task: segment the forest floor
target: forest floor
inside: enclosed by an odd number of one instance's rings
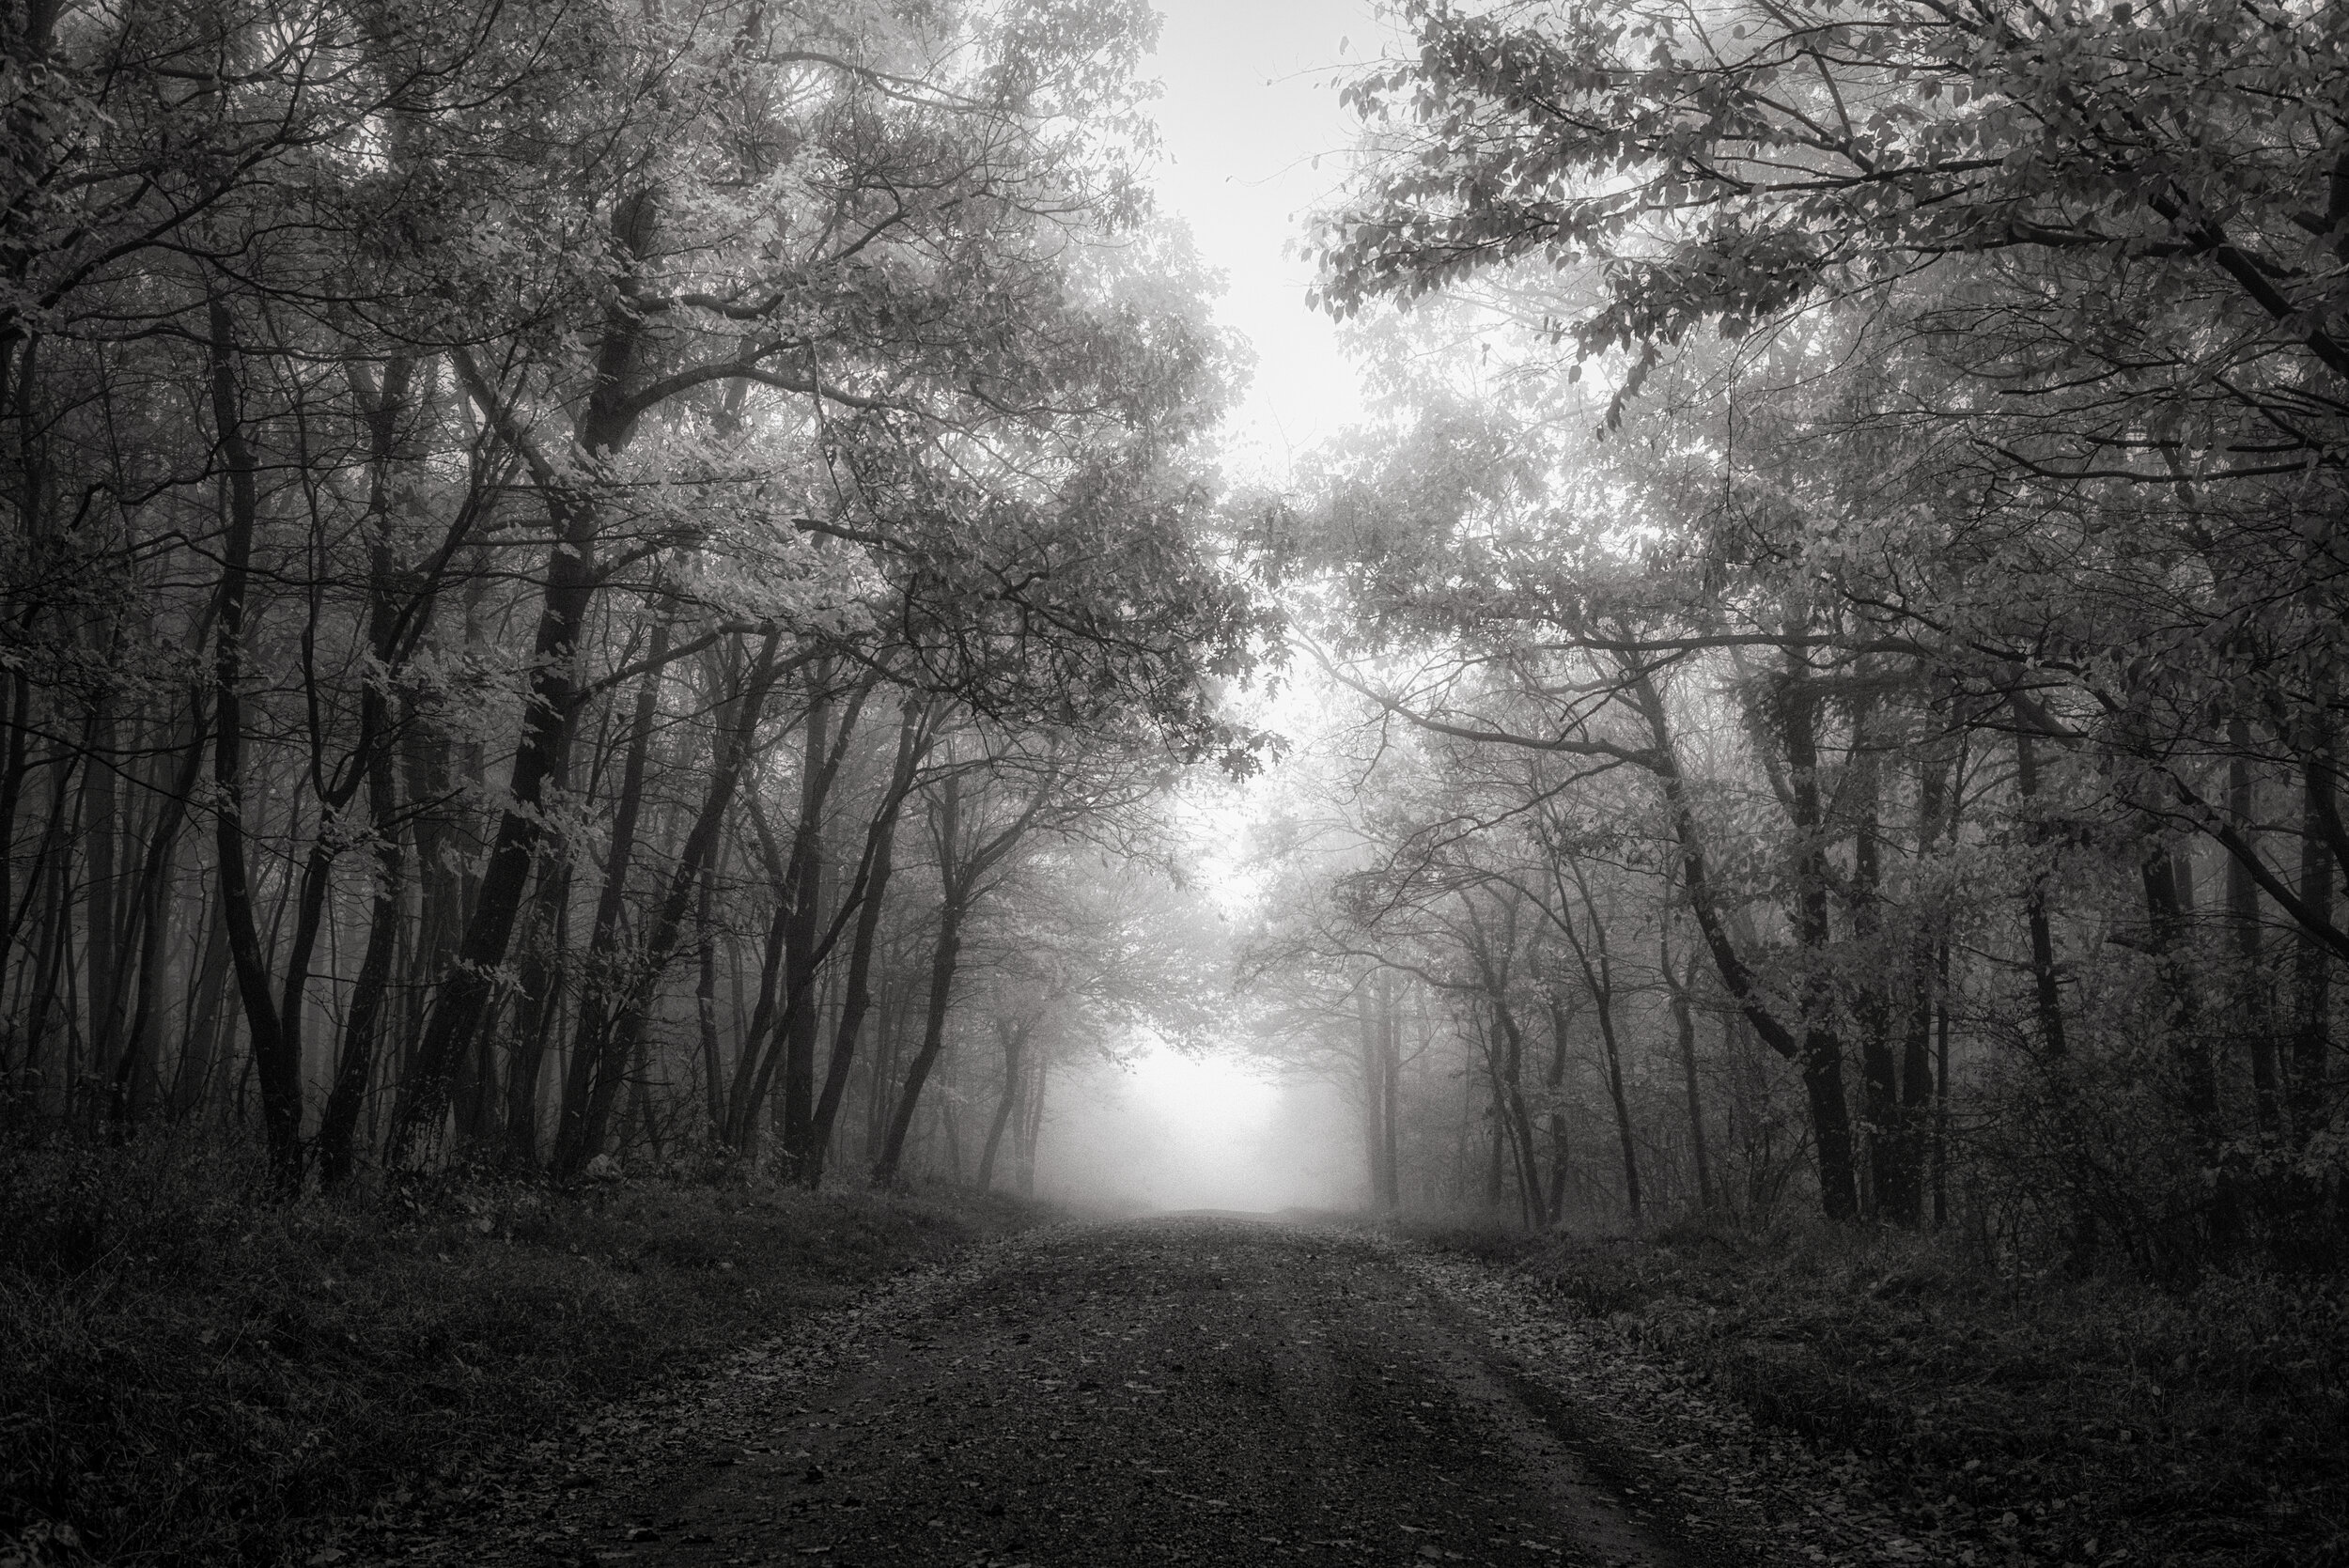
[[[1579,1406],[1607,1410],[1640,1447],[1661,1457],[1684,1493],[1735,1499],[1786,1560],[2017,1567],[2071,1563],[2207,1568],[2321,1568],[2349,1564],[2349,1282],[2216,1276],[2190,1292],[2165,1291],[2124,1279],[2015,1276],[1965,1264],[1946,1243],[1892,1233],[1797,1227],[1762,1234],[1683,1223],[1651,1240],[1541,1238],[1470,1228],[1420,1228],[1415,1238],[1490,1325],[1494,1340]]]
[[[568,1197],[527,1188],[461,1188],[407,1217],[324,1205],[208,1211],[155,1194],[132,1213],[114,1172],[110,1214],[80,1214],[56,1192],[48,1275],[28,1268],[39,1228],[0,1232],[0,1501],[12,1511],[0,1565],[164,1561],[533,1568],[729,1568],[799,1561],[873,1568],[1078,1568],[1118,1563],[1563,1563],[1611,1568],[2042,1568],[2348,1564],[2349,1405],[2340,1291],[2235,1280],[2179,1297],[2107,1281],[2006,1281],[1952,1266],[1927,1245],[1879,1235],[1669,1231],[1653,1242],[1536,1239],[1470,1229],[1275,1224],[1220,1215],[1044,1226],[1005,1204],[630,1184]],[[85,1231],[111,1238],[98,1256],[68,1256]],[[25,1216],[26,1177],[0,1190]]]
[[[406,1193],[279,1204],[255,1199],[260,1177],[248,1156],[160,1142],[113,1150],[54,1141],[0,1146],[0,1568],[93,1563],[332,1563],[345,1557],[344,1535],[379,1535],[473,1509],[511,1453],[568,1425],[692,1377],[742,1346],[840,1308],[892,1277],[1033,1222],[1035,1208],[950,1192],[886,1196],[658,1180],[604,1182],[568,1192],[484,1178]]]
[[[667,1568],[802,1562],[877,1568],[1104,1568],[1112,1564],[1579,1564],[1589,1568],[1684,1568],[1742,1560],[1739,1524],[1654,1487],[1646,1460],[1500,1356],[1444,1271],[1486,1275],[1366,1232],[1202,1215],[1047,1228],[980,1247],[957,1262],[899,1281],[848,1311],[742,1355],[718,1375],[518,1455],[496,1504],[403,1539],[351,1540],[354,1553],[429,1568],[613,1564]]]
[[[878,1568],[1077,1568],[1123,1563],[1556,1563],[1630,1568],[2119,1565],[2322,1564],[2341,1560],[2339,1451],[2339,1340],[2324,1351],[2323,1294],[2242,1281],[2186,1299],[2095,1282],[2022,1286],[1935,1270],[1930,1250],[1893,1238],[1796,1234],[1732,1240],[1700,1234],[1652,1244],[1534,1241],[1468,1231],[1393,1234],[1198,1216],[1112,1225],[1051,1225],[989,1243],[795,1326],[714,1372],[518,1453],[455,1512],[348,1538],[349,1560],[523,1568],[728,1568],[798,1561]]]

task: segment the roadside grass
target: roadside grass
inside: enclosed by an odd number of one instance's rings
[[[332,1547],[311,1550],[339,1518],[421,1502],[461,1485],[469,1470],[601,1403],[631,1396],[845,1300],[876,1281],[1027,1222],[1022,1205],[959,1193],[809,1193],[777,1186],[622,1180],[570,1191],[484,1178],[406,1194],[269,1203],[257,1160],[212,1146],[155,1141],[117,1150],[54,1141],[0,1148],[0,1568],[50,1562],[218,1563],[334,1560]]]
[[[2119,1562],[2310,1568],[2349,1563],[2349,1281],[2252,1276],[2216,1277],[2183,1294],[2116,1278],[2012,1278],[1965,1262],[1944,1243],[1892,1233],[1806,1226],[1754,1232],[1684,1220],[1647,1238],[1533,1236],[1460,1222],[1407,1228],[1421,1242],[1521,1272],[1569,1305],[1610,1342],[1750,1416],[1758,1430],[1802,1438],[1859,1505],[1890,1516],[1921,1556],[1974,1563]]]

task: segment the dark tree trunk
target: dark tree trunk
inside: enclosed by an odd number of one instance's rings
[[[117,936],[122,922],[117,852],[119,838],[117,773],[120,766],[111,695],[102,694],[94,701],[84,736],[90,761],[86,768],[82,837],[86,866],[85,936],[86,967],[90,1002],[86,1019],[95,1062],[111,1063],[116,1056],[121,1020]],[[101,646],[91,651],[99,660],[106,660],[112,650]]]
[[[1045,1100],[1050,1058],[1049,1052],[1038,1055],[1029,1075],[1017,1133],[1017,1190],[1022,1198],[1034,1196],[1036,1157],[1045,1108]]]
[[[174,868],[179,831],[203,767],[206,730],[200,710],[192,718],[191,736],[176,776],[166,780],[155,821],[150,826],[135,896],[133,925],[137,932],[138,958],[135,1004],[112,1070],[109,1118],[117,1127],[127,1126],[142,1110],[145,1088],[156,1074],[159,1047],[157,1032],[169,957],[169,917]]]
[[[716,1137],[723,1121],[723,1063],[718,1015],[718,939],[713,919],[713,893],[722,860],[716,858],[702,877],[695,914],[697,970],[695,995],[695,1014],[704,1093],[704,1110],[710,1137]]]
[[[875,1185],[892,1185],[898,1176],[906,1141],[923,1090],[943,1047],[953,983],[958,962],[967,888],[952,864],[952,850],[959,827],[959,778],[949,777],[942,789],[941,843],[947,846],[939,930],[932,955],[922,1039],[908,1068],[872,1173]]]
[[[2295,949],[2291,1114],[2294,1139],[2301,1146],[2326,1124],[2332,957],[2330,949],[2311,932],[2303,928]],[[2333,814],[2330,802],[2332,784],[2328,747],[2314,748],[2303,767],[2303,820],[2298,888],[2299,900],[2322,920],[2331,921],[2335,895],[2335,865],[2325,836],[2325,823]]]
[[[1770,1011],[1718,907],[1692,800],[1673,751],[1668,715],[1651,676],[1635,674],[1630,682],[1632,699],[1647,722],[1654,744],[1643,760],[1657,779],[1679,857],[1683,891],[1723,986],[1757,1036],[1781,1056],[1802,1066],[1809,1088],[1823,1210],[1828,1219],[1846,1220],[1856,1217],[1857,1200],[1847,1108],[1842,1095],[1840,1046],[1829,1032],[1808,1026],[1800,1038]]]
[[[271,993],[270,966],[255,920],[243,813],[242,708],[246,603],[258,507],[256,458],[245,435],[235,321],[226,304],[216,298],[209,305],[210,395],[226,509],[220,551],[220,587],[214,620],[214,820],[218,891],[233,969],[244,1012],[274,1180],[283,1192],[298,1191],[303,1178],[301,1068],[298,1045]]]
[[[839,1014],[822,1091],[815,1109],[800,1176],[810,1188],[820,1185],[841,1105],[847,1091],[861,1030],[872,1000],[871,977],[887,890],[893,872],[895,831],[920,762],[926,750],[927,716],[922,706],[909,702],[904,713],[891,775],[867,832],[863,886]]]
[[[614,1011],[631,984],[620,954],[629,875],[633,862],[646,771],[669,640],[668,618],[657,616],[649,639],[648,664],[632,707],[600,890],[585,958],[577,1022],[564,1081],[553,1163],[558,1171],[575,1170],[584,1159],[575,1157],[599,1079],[617,1070],[609,1059]],[[721,735],[730,728],[729,712],[740,693],[729,692],[718,705],[715,729]],[[535,1080],[538,1063],[529,1062],[530,1077]]]
[[[1916,1223],[1917,1172],[1908,1158],[1913,1149],[1905,1126],[1892,1034],[1892,1006],[1885,986],[1892,967],[1862,959],[1868,970],[1852,986],[1852,1014],[1860,1036],[1863,1120],[1866,1130],[1870,1205],[1875,1216],[1913,1229]],[[1851,905],[1853,935],[1859,943],[1874,946],[1882,939],[1882,855],[1879,771],[1862,723],[1854,722],[1852,768],[1859,770],[1859,809],[1855,829]]]
[[[1545,1081],[1549,1099],[1548,1123],[1551,1162],[1546,1206],[1547,1221],[1553,1227],[1563,1222],[1569,1171],[1568,1131],[1563,1096],[1569,1045],[1569,1012],[1554,989],[1548,996],[1552,1048]]]
[[[1032,1025],[1026,1021],[1015,1027],[1009,1019],[999,1017],[994,1021],[1003,1058],[1003,1079],[973,1184],[982,1194],[991,1189],[999,1149],[1019,1100],[1022,1082],[1021,1068],[1023,1051]]]
[[[2282,1100],[2276,1062],[2273,1018],[2263,961],[2259,888],[2245,859],[2231,853],[2226,862],[2226,904],[2232,963],[2232,1032],[2248,1046],[2253,1083],[2255,1126],[2262,1138],[2276,1138],[2282,1130]],[[2259,837],[2256,782],[2248,752],[2251,742],[2248,724],[2238,718],[2231,722],[2226,811],[2245,844],[2255,853]]]
[[[1851,1220],[1859,1214],[1853,1141],[1843,1081],[1843,1048],[1834,1027],[1835,1002],[1833,978],[1826,958],[1833,938],[1829,916],[1828,828],[1823,808],[1817,743],[1818,700],[1802,653],[1790,649],[1776,696],[1785,747],[1793,825],[1796,832],[1794,924],[1807,965],[1801,990],[1803,1043],[1800,1060],[1816,1141],[1823,1208],[1829,1220]]]
[[[595,567],[596,535],[592,515],[582,504],[560,505],[558,544],[546,564],[544,597],[536,635],[522,725],[506,792],[512,803],[503,815],[452,962],[442,979],[402,1086],[388,1139],[387,1164],[413,1165],[441,1128],[458,1065],[470,1051],[494,995],[494,977],[506,961],[544,831],[546,806],[566,785],[569,742],[582,691],[578,662],[580,639],[600,578]]]
[[[1901,1108],[1903,1137],[1907,1141],[1902,1163],[1911,1178],[1897,1221],[1915,1229],[1922,1225],[1927,1147],[1931,1144],[1936,1170],[1939,1170],[1939,1133],[1934,1109],[1940,1087],[1932,1056],[1933,1026],[1939,1001],[1939,982],[1946,941],[1941,917],[1920,892],[1915,897],[1920,912],[1912,931],[1908,962],[1910,981],[1901,1063]],[[1937,754],[1925,757],[1920,766],[1918,850],[1920,871],[1931,860],[1944,834],[1943,821],[1952,797],[1951,763]]]
[[[583,1118],[568,1141],[559,1138],[554,1168],[559,1175],[574,1175],[602,1148],[619,1087],[637,1060],[661,978],[674,955],[695,891],[715,850],[723,822],[749,760],[764,704],[780,673],[779,634],[770,632],[765,639],[728,722],[715,737],[710,777],[702,805],[689,831],[667,889],[652,918],[601,1056]]]
[[[204,905],[202,951],[171,1086],[169,1115],[174,1122],[188,1120],[201,1110],[209,1094],[214,1064],[218,1059],[223,1009],[230,970],[226,931],[217,899],[208,899]]]
[[[1716,1204],[1703,1115],[1697,1056],[1697,1038],[1690,993],[1695,976],[1693,958],[1686,975],[1675,969],[1664,927],[1659,929],[1659,968],[1670,992],[1670,1009],[1675,1028],[1690,1131],[1692,1158],[1698,1184],[1700,1207],[1710,1211]]]
[[[604,576],[598,563],[600,521],[594,498],[519,438],[547,505],[555,539],[546,562],[521,728],[511,766],[504,812],[452,965],[442,980],[405,1076],[387,1141],[387,1164],[412,1165],[443,1125],[454,1074],[471,1048],[493,1001],[495,977],[506,962],[542,838],[548,805],[567,788],[570,741],[578,712],[588,691],[581,664],[588,614]],[[633,277],[624,273],[615,288],[598,342],[595,381],[577,424],[575,447],[594,463],[616,454],[629,441],[637,421],[628,403],[627,386],[642,344],[646,319],[633,300]],[[658,218],[654,192],[641,188],[614,205],[611,224],[614,254],[621,258],[647,254]],[[498,397],[494,387],[476,383],[471,390],[491,414]],[[457,363],[471,375],[470,361],[459,353]]]
[[[2026,894],[2026,910],[2036,1008],[2043,1051],[2050,1063],[2063,1063],[2068,1053],[2059,976],[2048,908],[2047,884],[2053,871],[2034,868]],[[2029,813],[2039,788],[2035,742],[2018,709],[2015,744],[2017,766],[2016,791]],[[2027,825],[2027,836],[2035,845],[2045,846],[2048,835],[2035,823]]]

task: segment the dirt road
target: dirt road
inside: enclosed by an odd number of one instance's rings
[[[819,1378],[789,1377],[732,1390],[722,1440],[689,1457],[672,1451],[667,1481],[627,1498],[606,1490],[607,1511],[547,1557],[677,1568],[758,1563],[1066,1568],[1115,1564],[1676,1563],[1687,1560],[1626,1501],[1593,1478],[1592,1454],[1492,1358],[1472,1328],[1371,1245],[1344,1235],[1226,1219],[1189,1218],[1062,1232],[1026,1242],[870,1332]]]

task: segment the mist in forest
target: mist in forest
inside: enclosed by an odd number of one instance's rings
[[[1223,1055],[1186,1055],[1159,1046],[1129,1063],[1097,1062],[1071,1071],[1062,1091],[1064,1112],[1047,1125],[1037,1143],[1037,1195],[1077,1209],[1125,1213],[1213,1209],[1261,1212],[1354,1205],[1363,1198],[1355,1114],[1333,1083],[1273,1079]]]

